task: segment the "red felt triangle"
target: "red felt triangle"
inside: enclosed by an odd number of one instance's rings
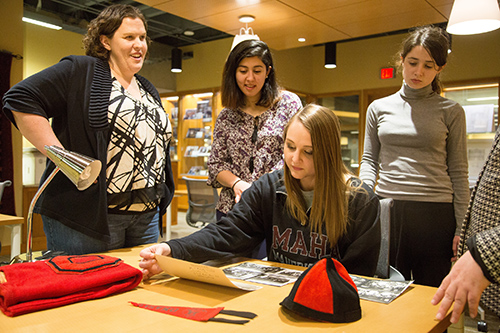
[[[220,311],[224,309],[223,307],[211,308],[204,308],[182,307],[175,307],[152,305],[147,304],[132,302],[128,302],[137,307],[154,311],[175,316],[188,319],[199,321],[207,321],[212,318],[216,316]]]

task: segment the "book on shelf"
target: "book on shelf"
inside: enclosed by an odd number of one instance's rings
[[[203,166],[192,166],[188,172],[188,175],[199,175],[204,176],[208,175],[208,171],[206,168],[205,170]]]
[[[177,146],[175,145],[171,145],[170,148],[170,158],[173,160],[177,160]]]
[[[184,155],[186,157],[193,157],[197,156],[197,152],[199,147],[197,146],[187,146]]]
[[[197,113],[200,114],[201,114],[201,118],[203,118],[203,122],[211,121],[212,119],[212,109],[210,105],[210,101],[208,100],[197,101]]]
[[[171,114],[171,118],[173,119],[177,119],[178,115],[178,107],[172,107],[170,110]]]
[[[211,152],[211,146],[200,146],[197,152],[198,156],[209,156]]]
[[[185,120],[194,119],[202,119],[203,115],[202,113],[199,113],[197,109],[186,109],[185,112],[183,119]]]
[[[185,152],[184,156],[187,157],[206,157],[210,155],[211,150],[211,146],[200,146],[202,147],[196,146],[187,146]]]
[[[195,138],[200,139],[204,138],[206,134],[204,129],[202,128],[189,128],[186,134],[186,138]]]

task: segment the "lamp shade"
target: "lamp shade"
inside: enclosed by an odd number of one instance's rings
[[[182,50],[178,48],[173,48],[171,54],[171,72],[175,73],[179,73],[182,72]]]
[[[500,10],[497,0],[455,0],[452,9],[448,23],[447,30],[450,34],[465,35],[476,34],[488,32],[500,28]]]
[[[253,29],[251,27],[247,28],[242,28],[240,29],[240,33],[234,37],[233,42],[231,48],[231,50],[238,44],[243,41],[248,40],[259,40],[261,39],[257,35],[253,33]]]
[[[331,69],[336,68],[336,43],[332,42],[325,44],[325,62],[324,67],[328,69]]]
[[[101,169],[101,162],[81,154],[75,153],[56,146],[44,146],[48,156],[54,163],[76,186],[81,192],[91,186],[97,178]]]

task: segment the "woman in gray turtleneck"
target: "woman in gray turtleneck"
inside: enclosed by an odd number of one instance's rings
[[[391,236],[390,263],[408,279],[413,279],[416,283],[437,287],[448,273],[457,251],[461,226],[467,207],[469,195],[465,112],[458,103],[440,96],[441,88],[439,74],[446,65],[449,45],[449,40],[445,32],[437,27],[425,26],[415,30],[404,40],[399,56],[404,81],[402,87],[397,93],[374,101],[369,107],[367,113],[364,149],[360,171],[360,178],[373,188],[379,196],[395,199],[391,214]]]

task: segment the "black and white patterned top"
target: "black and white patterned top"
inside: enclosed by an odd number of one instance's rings
[[[216,179],[221,171],[228,170],[238,177],[247,182],[252,183],[264,174],[282,168],[283,164],[283,131],[290,118],[302,107],[302,102],[296,94],[286,91],[282,91],[279,102],[256,118],[238,109],[236,110],[224,108],[219,115],[216,122],[213,135],[214,139],[208,163],[208,169],[209,173],[208,184],[214,187],[223,187]],[[229,188],[224,187],[221,192],[216,208],[226,214],[235,204],[234,192]],[[257,126],[257,133],[256,140],[252,140],[255,126]]]
[[[112,129],[108,150],[106,171],[107,179],[108,207],[111,212],[117,210],[135,212],[147,211],[155,209],[163,194],[161,186],[165,181],[164,177],[165,159],[169,158],[168,147],[172,134],[171,125],[167,115],[163,109],[137,80],[141,95],[141,100],[136,99],[114,78],[110,99],[108,119]]]
[[[463,225],[459,249],[459,256],[469,250],[476,261],[481,267],[486,277],[492,283],[485,290],[482,295],[481,300],[483,304],[493,311],[500,317],[500,127],[499,127],[489,156],[480,174],[475,189],[473,190],[471,199]]]

